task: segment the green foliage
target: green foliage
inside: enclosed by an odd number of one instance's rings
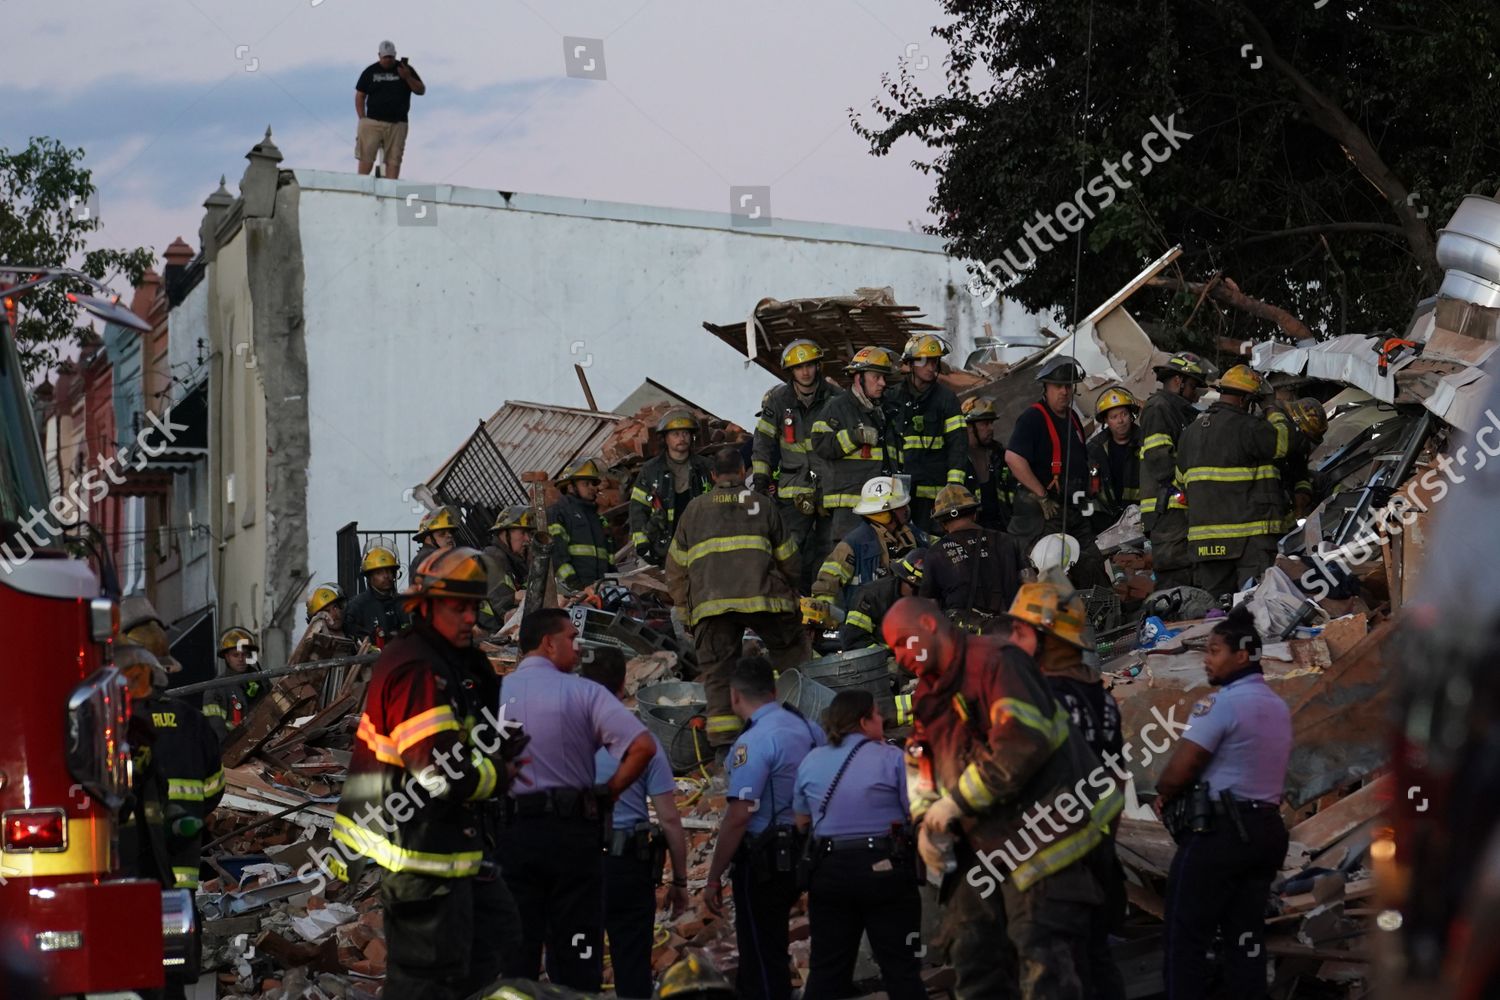
[[[129,285],[136,284],[155,258],[150,248],[85,250],[89,235],[100,227],[98,216],[83,210],[96,190],[90,171],[82,167],[83,149],[69,149],[53,138],[33,137],[26,149],[15,152],[0,146],[0,262],[45,267],[73,266],[94,278],[109,281],[119,276]],[[77,308],[65,300],[65,292],[91,292],[82,282],[59,280],[25,293],[19,300],[18,348],[27,373],[56,365],[62,346],[76,335]]]
[[[1166,249],[1181,242],[1185,256],[1163,276],[1198,283],[1222,272],[1248,295],[1285,309],[1322,335],[1403,327],[1418,297],[1434,292],[1439,275],[1431,253],[1437,230],[1465,193],[1494,194],[1500,183],[1500,80],[1492,61],[1500,40],[1500,5],[1452,0],[1330,0],[1318,10],[1312,0],[1049,0],[940,0],[948,21],[933,32],[951,48],[944,93],[924,95],[905,69],[874,102],[873,125],[850,112],[855,129],[882,156],[901,138],[916,137],[934,152],[916,167],[935,174],[934,231],[957,257],[988,262],[1019,246],[1026,222],[1068,200],[1109,161],[1134,152],[1138,169],[1116,201],[1026,271],[1003,293],[1036,310],[1058,309],[1072,321],[1076,278],[1078,311],[1085,314]],[[1275,329],[1263,320],[1210,303],[1199,308],[1185,342],[1211,343],[1214,335],[1265,336]],[[1157,314],[1164,330],[1180,329],[1198,301],[1192,293],[1146,292],[1137,301],[1136,313]],[[1176,127],[1194,136],[1142,176],[1141,138],[1174,112]],[[1341,111],[1387,173],[1371,172],[1327,119]],[[1411,199],[1390,196],[1403,187]]]

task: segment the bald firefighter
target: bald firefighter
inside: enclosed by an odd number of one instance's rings
[[[803,556],[799,593],[810,593],[813,576],[834,541],[830,532],[831,518],[824,502],[828,481],[827,459],[812,449],[812,430],[826,403],[841,391],[821,375],[822,349],[811,340],[795,340],[784,349],[779,363],[788,381],[768,391],[762,399],[753,441],[752,484],[757,491],[774,497],[783,522]]]
[[[836,545],[820,569],[812,589],[813,597],[836,607],[840,616],[851,608],[855,594],[862,587],[888,574],[891,565],[916,548],[926,546],[930,540],[924,531],[910,523],[911,498],[904,477],[879,476],[862,486],[860,501],[853,510],[863,521]]]
[[[829,400],[812,429],[812,450],[829,464],[823,502],[831,513],[830,538],[842,538],[860,524],[853,508],[859,504],[862,486],[874,477],[897,472],[899,449],[882,403],[888,379],[895,375],[895,358],[881,347],[868,347],[858,350],[844,370],[851,378],[850,390]]]
[[[596,503],[603,475],[594,459],[583,459],[567,467],[555,482],[563,496],[546,511],[548,529],[555,541],[555,571],[559,585],[570,590],[580,590],[600,580],[605,574],[615,572],[611,545]]]
[[[410,565],[410,577],[415,578],[416,569],[428,556],[437,551],[455,546],[460,525],[459,511],[450,506],[444,506],[423,516],[419,524],[419,528],[414,537],[420,546]]]
[[[675,606],[683,614],[692,636],[707,700],[707,737],[720,754],[733,744],[742,726],[731,705],[728,673],[741,654],[745,629],[753,629],[779,670],[797,668],[811,653],[803,630],[796,585],[799,575],[798,552],[776,509],[764,496],[744,489],[744,460],[735,448],[724,448],[714,455],[715,488],[708,494],[693,499],[684,513],[668,553],[667,580]]]
[[[944,485],[964,483],[968,448],[966,426],[958,399],[950,389],[938,383],[943,358],[949,353],[949,346],[943,338],[929,333],[911,335],[904,348],[902,360],[908,367],[907,379],[887,394],[886,407],[892,421],[894,436],[900,445],[901,472],[910,477],[912,494],[911,521],[919,530],[932,531],[931,511],[938,492]]]
[[[1302,434],[1283,412],[1275,411],[1264,417],[1251,412],[1252,402],[1264,394],[1264,380],[1247,365],[1234,365],[1215,384],[1221,399],[1184,429],[1178,448],[1175,483],[1186,499],[1188,522],[1187,540],[1194,566],[1194,585],[1216,596],[1235,592],[1274,563],[1277,537],[1283,532],[1288,509],[1278,464],[1302,444]]]
[[[366,552],[361,563],[361,573],[366,582],[366,588],[358,593],[350,600],[345,613],[345,631],[356,642],[368,639],[378,648],[398,634],[410,623],[395,585],[402,573],[395,551],[388,546],[374,545]]]
[[[352,858],[362,857],[382,867],[380,888],[389,953],[384,998],[463,998],[497,976],[504,956],[514,956],[521,946],[520,920],[496,862],[497,813],[494,801],[505,792],[513,774],[513,761],[525,740],[495,712],[500,702],[500,683],[486,657],[472,646],[477,607],[489,590],[484,557],[471,547],[452,547],[427,556],[403,595],[414,620],[411,629],[385,646],[372,671],[347,778],[336,812],[333,836],[344,858],[327,853],[322,862],[342,879]]]
[[[258,645],[252,633],[238,625],[224,630],[219,637],[217,655],[220,662],[217,676],[244,675],[240,683],[212,689],[204,693],[202,710],[221,742],[227,741],[229,735],[239,728],[254,705],[271,690],[271,682],[258,676],[261,672]]]
[[[643,465],[631,490],[629,508],[629,519],[633,542],[638,556],[646,563],[657,566],[664,565],[675,525],[691,499],[712,489],[713,477],[709,462],[692,452],[695,438],[701,425],[693,412],[685,408],[670,411],[660,419],[655,429],[660,441],[661,451]]]
[[[951,621],[967,631],[982,633],[990,631],[1010,605],[1021,583],[1025,559],[1015,538],[1007,533],[981,527],[975,519],[981,504],[964,486],[949,486],[940,491],[933,514],[944,532],[930,550],[924,571],[919,595],[935,599]]]
[[[1123,387],[1113,386],[1103,391],[1096,400],[1095,412],[1099,430],[1088,440],[1088,453],[1093,479],[1099,484],[1095,500],[1094,526],[1100,531],[1111,527],[1124,513],[1127,506],[1140,503],[1140,476],[1139,455],[1142,439],[1136,420],[1140,408],[1134,396]]]
[[[1187,517],[1185,505],[1174,484],[1177,450],[1183,429],[1199,414],[1194,406],[1209,381],[1209,365],[1195,353],[1181,352],[1153,369],[1162,386],[1147,402],[1141,414],[1140,484],[1142,522],[1150,540],[1157,589],[1192,584],[1192,563],[1187,546]]]

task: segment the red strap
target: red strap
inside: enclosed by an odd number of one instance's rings
[[[1052,450],[1052,456],[1051,467],[1053,475],[1053,483],[1048,485],[1054,485],[1058,482],[1063,466],[1062,444],[1050,412],[1042,402],[1038,401],[1032,404],[1032,408],[1037,410],[1042,414],[1050,439]],[[1070,410],[1068,416],[1080,439],[1083,435],[1081,423],[1076,415]]]

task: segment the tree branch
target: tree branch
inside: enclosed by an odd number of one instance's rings
[[[1298,340],[1315,338],[1313,334],[1305,324],[1286,310],[1247,295],[1241,291],[1232,279],[1217,274],[1212,281],[1206,282],[1192,282],[1177,278],[1159,276],[1147,282],[1148,286],[1187,292],[1194,295],[1205,296],[1250,315],[1272,322],[1287,335]]]

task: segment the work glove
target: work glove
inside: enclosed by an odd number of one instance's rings
[[[753,490],[767,496],[772,496],[770,477],[764,474],[756,474],[752,476],[751,485]]]
[[[1049,494],[1038,499],[1038,504],[1045,520],[1051,520],[1060,517],[1061,513],[1061,504]]]
[[[862,446],[873,446],[879,444],[879,433],[875,428],[864,424],[860,424],[855,427],[852,437],[855,442]]]
[[[923,829],[932,834],[948,833],[950,824],[955,820],[961,817],[962,813],[957,801],[949,795],[944,795],[931,805],[923,816]]]

